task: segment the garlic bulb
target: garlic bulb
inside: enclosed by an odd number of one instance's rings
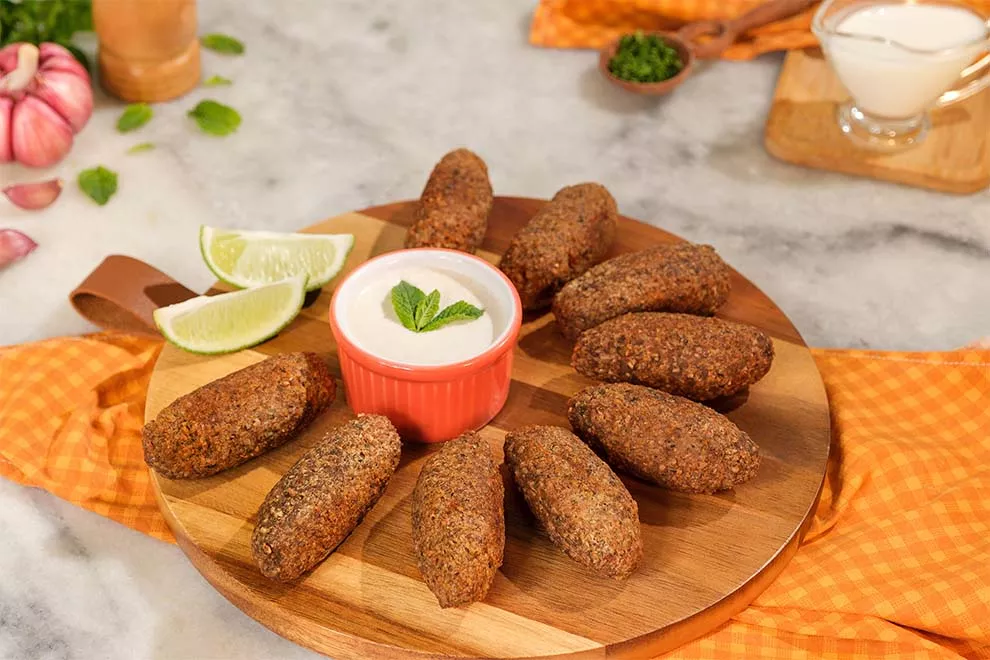
[[[16,161],[31,167],[46,167],[61,161],[71,148],[74,134],[79,132],[89,120],[94,107],[90,79],[84,67],[63,47],[50,43],[41,44],[40,48],[31,44],[17,43],[0,49],[0,163]]]

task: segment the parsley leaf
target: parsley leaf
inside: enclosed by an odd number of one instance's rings
[[[150,121],[153,115],[153,109],[146,103],[136,103],[127,106],[117,121],[117,130],[122,133],[133,131]]]
[[[79,173],[78,184],[83,192],[101,206],[105,205],[117,191],[118,177],[116,173],[102,166],[98,166]]]
[[[672,78],[683,70],[683,63],[677,50],[655,35],[645,35],[641,32],[622,36],[615,54],[609,62],[608,67],[610,72],[619,79],[642,83],[655,83]]]

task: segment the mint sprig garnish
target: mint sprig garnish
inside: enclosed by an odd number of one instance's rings
[[[422,330],[430,320],[436,316],[439,309],[440,295],[439,290],[433,290],[430,294],[422,298],[418,303],[414,313],[414,320],[418,330]]]
[[[391,299],[393,307],[402,325],[410,330],[417,331],[417,327],[415,319],[415,311],[420,301],[425,298],[425,294],[418,288],[404,281],[402,281],[391,290]]]
[[[473,320],[483,315],[484,311],[464,301],[458,301],[439,311],[440,294],[438,290],[434,290],[428,295],[417,287],[403,280],[391,290],[391,299],[394,311],[403,326],[416,333],[434,331],[456,321]]]
[[[462,320],[473,320],[479,318],[484,311],[464,301],[458,301],[445,308],[423,327],[423,332],[432,331],[450,323]]]

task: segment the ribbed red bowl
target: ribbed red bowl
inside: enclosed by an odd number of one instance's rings
[[[329,320],[336,343],[348,404],[355,413],[376,413],[388,416],[405,440],[424,442],[442,442],[485,425],[502,409],[509,392],[514,349],[518,338],[522,316],[521,302],[515,288],[502,272],[484,260],[469,254],[451,250],[424,248],[395,251],[373,258],[352,271],[337,287],[331,300]],[[398,269],[408,266],[424,266],[452,271],[465,276],[482,285],[501,308],[502,327],[496,329],[496,339],[485,351],[467,360],[434,366],[405,364],[381,358],[365,350],[347,333],[346,308],[372,275],[383,270]]]

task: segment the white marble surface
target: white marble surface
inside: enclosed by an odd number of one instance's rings
[[[629,96],[600,80],[592,53],[533,49],[524,40],[533,0],[340,2],[203,0],[200,4],[201,30],[233,33],[248,44],[242,59],[204,54],[204,72],[234,78],[234,87],[196,90],[189,98],[157,106],[155,120],[138,133],[121,137],[112,128],[122,105],[101,96],[98,111],[57,173],[73,181],[78,170],[100,163],[120,172],[120,192],[105,208],[94,205],[70,185],[55,207],[31,214],[0,204],[0,226],[22,229],[42,245],[31,257],[0,274],[0,345],[89,330],[64,301],[71,288],[108,253],[125,253],[148,261],[196,289],[212,281],[195,248],[199,224],[291,230],[343,211],[417,195],[433,162],[452,146],[467,145],[487,159],[497,193],[547,197],[564,184],[596,179],[611,188],[623,212],[699,241],[709,242],[775,299],[814,345],[941,350],[990,332],[990,195],[954,197],[795,168],[774,161],[761,149],[762,128],[780,58],[714,66],[661,102]],[[0,658],[301,658],[313,655],[267,632],[214,593],[176,550],[40,492],[0,481]],[[183,114],[206,96],[231,104],[244,114],[242,130],[225,140],[202,135]],[[0,167],[0,183],[37,177],[37,173]],[[126,147],[147,140],[159,144],[155,152],[125,156]]]

